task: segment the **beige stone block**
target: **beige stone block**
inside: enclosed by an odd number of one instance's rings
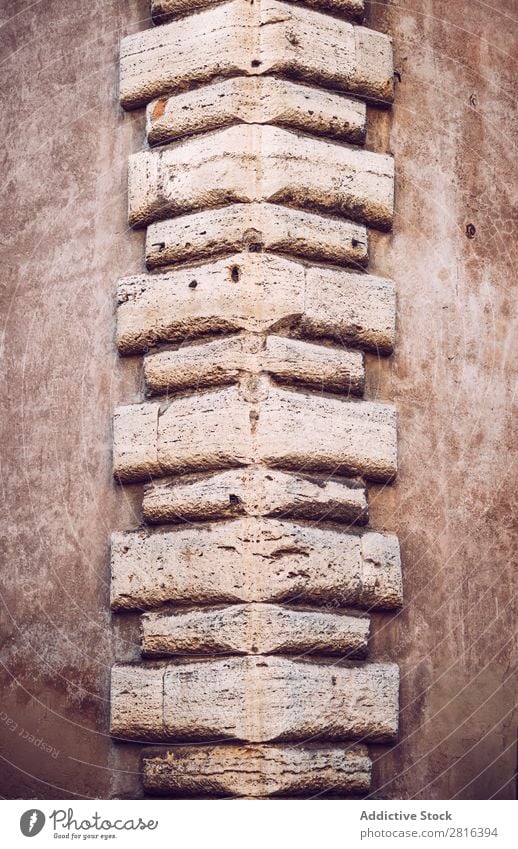
[[[262,743],[316,739],[323,740],[365,739],[380,742],[394,741],[398,727],[399,671],[394,664],[343,665],[337,662],[318,663],[277,657],[256,656],[178,663],[165,663],[161,666],[162,680],[157,682],[157,668],[143,664],[114,666],[112,670],[111,711],[111,734],[130,738],[167,741],[197,741],[223,739]],[[163,711],[154,728],[150,727],[156,714],[141,697],[147,678],[161,700]]]
[[[364,371],[363,356],[360,352],[313,344],[308,342],[272,335],[266,338],[264,354],[261,363],[261,369],[282,382],[306,385],[324,392],[332,392],[359,395],[363,393],[365,376]]]
[[[125,109],[142,106],[154,98],[210,82],[215,79],[245,75],[254,76],[270,75],[293,78],[358,95],[374,101],[391,102],[393,95],[393,65],[391,40],[387,35],[369,30],[321,13],[273,0],[257,0],[252,4],[243,0],[236,1],[209,9],[175,22],[126,36],[120,44],[120,100]]]
[[[353,344],[382,355],[392,353],[395,337],[396,298],[394,285],[392,281],[370,275],[361,275],[328,268],[311,267],[307,271],[304,310],[299,326],[299,334],[308,337],[329,337],[343,344]]]
[[[161,716],[163,709],[162,685],[164,673],[163,667],[159,665],[147,664],[143,675],[142,666],[126,664],[112,667],[112,673],[110,707],[111,714],[110,719],[111,734],[130,739],[140,737],[155,739],[156,732],[161,725]]]
[[[143,757],[143,782],[146,793],[156,795],[167,795],[223,797],[245,797],[306,796],[330,791],[335,794],[364,793],[370,788],[372,764],[365,746],[359,745],[348,747],[309,743],[302,746],[245,745],[177,746],[169,750],[152,750]]]
[[[336,264],[363,267],[368,261],[368,240],[366,227],[345,220],[267,203],[242,203],[195,213],[153,223],[148,227],[146,235],[146,266],[152,269],[181,262],[196,261],[242,251],[258,252],[265,251],[316,261],[332,262]]]
[[[146,389],[149,394],[157,394],[170,393],[187,389],[203,389],[214,386],[236,383],[245,369],[250,373],[258,373],[260,369],[258,352],[255,356],[246,350],[246,337],[232,336],[198,344],[186,345],[175,350],[162,350],[144,357],[144,370]],[[262,337],[251,337],[256,339],[259,347],[262,343]]]
[[[369,480],[390,481],[397,472],[396,410],[389,405],[321,396],[315,393],[294,392],[262,382],[263,394],[255,401],[249,402],[237,386],[172,398],[167,404],[137,404],[116,410],[116,420],[125,421],[125,428],[116,428],[114,434],[115,473],[123,480],[140,480],[156,472],[157,465],[162,474],[181,474],[244,466],[260,461],[270,467],[299,472],[326,472],[344,475],[362,475]],[[156,416],[158,420],[154,446],[151,433],[148,442],[138,445],[138,466],[134,457],[134,443],[129,436],[145,431]]]
[[[211,334],[228,334],[244,330],[256,333],[285,332],[310,339],[325,338],[385,354],[392,352],[395,334],[395,288],[393,282],[365,274],[356,274],[329,268],[308,268],[297,262],[267,254],[245,253],[197,266],[153,275],[146,274],[122,279],[118,286],[117,343],[121,354],[141,353],[161,342],[183,343]]]
[[[268,466],[298,471],[328,471],[333,474],[348,474],[361,475],[373,481],[390,481],[397,473],[397,441],[395,409],[388,405],[362,401],[347,401],[306,393],[287,391],[273,386],[258,408],[258,418],[256,424],[256,456]]]
[[[223,0],[151,0],[151,13],[154,23],[163,23],[220,4]],[[327,11],[355,21],[362,21],[364,13],[364,0],[298,0],[302,4],[318,10]]]
[[[174,478],[169,481],[151,484],[144,489],[143,514],[146,521],[153,524],[237,518],[241,516],[266,516],[349,523],[366,524],[368,517],[368,508],[365,487],[356,481],[312,475],[300,475],[259,468],[246,468],[192,478]]]
[[[336,93],[308,87],[272,77],[236,77],[215,84],[167,98],[160,98],[147,105],[147,138],[150,145],[163,144],[190,135],[240,123],[251,124],[271,124],[361,145],[365,139],[366,125],[366,105],[360,101]]]
[[[159,409],[159,404],[140,404],[118,407],[115,411],[113,421],[113,475],[122,481],[128,481],[146,479],[160,475],[161,469],[158,461],[157,450],[157,433]]]
[[[198,654],[300,654],[308,656],[315,654],[339,655],[343,658],[364,658],[367,653],[370,618],[317,610],[307,610],[267,604],[253,603],[203,609],[197,608],[185,611],[150,613],[142,616],[142,654],[147,657],[175,654],[187,655]]]
[[[238,387],[231,387],[211,392],[206,392],[191,396],[175,398],[159,418],[157,452],[161,469],[168,473],[182,473],[250,464],[254,458],[254,450],[251,417],[253,409],[241,396]]]
[[[337,529],[308,526],[272,519],[247,518],[222,523],[179,526],[167,531],[153,532],[144,530],[113,534],[111,555],[112,585],[111,602],[114,609],[150,609],[166,603],[208,605],[249,602],[290,603],[343,606],[354,605],[364,608],[392,608],[400,606],[402,599],[401,574],[397,539],[390,535],[374,534],[378,560],[364,559],[361,536]]]
[[[236,336],[151,354],[145,359],[144,370],[147,389],[150,394],[159,394],[180,390],[201,388],[234,383],[243,377],[268,373],[281,382],[307,385],[321,391],[361,395],[364,387],[364,372],[363,357],[361,353],[273,335],[265,338],[254,336]]]
[[[394,164],[391,156],[329,142],[323,139],[299,135],[279,127],[241,124],[188,139],[182,143],[139,152],[130,156],[128,172],[128,205],[130,226],[141,227],[161,219],[231,204],[263,201],[347,217],[385,230],[391,227],[394,201]]]
[[[302,265],[265,254],[239,254],[227,259],[192,268],[154,275],[139,275],[121,280],[118,287],[117,339],[119,350],[122,354],[140,353],[158,342],[180,342],[209,334],[228,333],[244,330],[262,332],[303,313],[305,292],[305,270]]]

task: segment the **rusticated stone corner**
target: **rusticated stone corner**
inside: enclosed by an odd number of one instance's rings
[[[128,158],[128,220],[132,228],[145,228],[145,272],[124,278],[118,283],[116,345],[121,356],[141,356],[141,397],[119,400],[113,423],[113,473],[118,484],[142,484],[142,522],[138,529],[113,533],[111,548],[111,608],[141,614],[141,661],[112,668],[110,731],[120,741],[167,744],[143,753],[144,793],[168,797],[293,798],[312,794],[363,795],[370,791],[372,766],[364,742],[394,742],[398,728],[399,668],[369,657],[370,611],[396,611],[402,604],[402,574],[398,538],[369,527],[369,483],[391,483],[397,475],[397,414],[390,400],[369,395],[369,355],[390,356],[395,346],[396,288],[394,282],[368,273],[370,228],[390,230],[394,216],[394,162],[390,155],[366,149],[367,104],[386,108],[394,97],[391,38],[363,26],[364,0],[193,0],[150,0],[154,27],[123,38],[120,55],[120,102],[125,109],[146,107],[146,145]]]

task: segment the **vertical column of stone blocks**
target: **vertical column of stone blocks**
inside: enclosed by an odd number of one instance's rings
[[[365,150],[366,103],[388,106],[393,95],[391,39],[362,25],[363,0],[310,0],[306,2],[153,0],[151,12],[157,27],[126,37],[120,48],[120,97],[125,109],[146,107],[146,148],[129,156],[129,224],[146,228],[145,273],[120,280],[117,297],[117,344],[121,355],[144,356],[145,395],[140,403],[120,406],[114,416],[114,474],[120,483],[143,482],[143,527],[114,535],[112,542],[112,608],[145,612],[142,616],[142,662],[113,667],[110,729],[116,738],[175,745],[146,752],[143,763],[144,789],[151,794],[258,797],[364,793],[369,789],[371,766],[365,742],[395,740],[398,722],[398,669],[394,664],[373,662],[368,658],[369,610],[398,608],[402,597],[398,539],[368,528],[368,481],[391,482],[397,473],[395,409],[364,397],[364,350],[389,356],[395,343],[395,288],[392,281],[368,275],[368,228],[390,229],[393,215],[394,173],[392,157]]]

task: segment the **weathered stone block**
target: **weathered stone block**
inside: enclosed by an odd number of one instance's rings
[[[258,415],[255,425],[255,455],[268,466],[297,471],[328,471],[332,473],[362,475],[370,480],[387,481],[395,476],[397,469],[396,411],[392,406],[363,401],[347,401],[288,391],[272,387],[267,396],[258,406]]]
[[[167,741],[197,741],[223,739],[263,743],[314,739],[325,740],[365,739],[382,742],[394,741],[398,727],[398,700],[399,678],[397,665],[389,664],[342,665],[336,662],[318,663],[292,660],[282,657],[257,656],[154,665],[116,665],[112,670],[111,707],[111,734],[125,738]]]
[[[369,532],[356,536],[341,530],[293,524],[285,521],[249,518],[220,523],[177,527],[166,532],[139,531],[114,534],[112,538],[111,562],[112,580],[111,602],[114,609],[150,609],[165,603],[211,605],[223,603],[257,602],[353,605],[365,608],[397,608],[402,602],[401,572],[397,537]]]
[[[151,10],[152,18],[155,23],[162,23],[220,4],[223,0],[151,0]],[[362,21],[364,12],[364,0],[299,0],[302,4],[316,9],[333,13],[355,21]]]
[[[243,400],[236,386],[174,399],[164,411],[159,420],[157,435],[157,456],[162,471],[168,473],[181,473],[246,465],[252,463],[255,455],[251,417],[254,407]]]
[[[148,227],[146,235],[146,266],[151,269],[180,262],[197,261],[241,251],[259,252],[266,251],[310,260],[362,267],[367,263],[368,232],[364,226],[340,219],[267,203],[241,203],[191,214],[153,223]]]
[[[392,406],[364,401],[352,401],[306,393],[294,392],[263,383],[264,393],[256,402],[247,400],[235,386],[175,398],[165,407],[156,402],[132,405],[116,411],[115,422],[124,421],[125,429],[116,426],[114,430],[116,464],[114,472],[121,480],[141,480],[150,476],[157,465],[162,474],[181,474],[249,465],[261,461],[270,467],[288,470],[360,475],[375,481],[389,481],[397,472],[396,433],[396,414]],[[154,419],[157,423],[154,443],[150,432],[148,441],[139,443],[139,465],[135,462],[131,443],[125,448],[128,434],[143,432]]]
[[[243,516],[272,516],[320,521],[365,524],[369,515],[365,487],[356,481],[312,475],[303,475],[258,468],[248,468],[189,478],[177,478],[149,485],[144,489],[143,508],[144,520],[153,524],[236,518]]]
[[[184,655],[201,654],[303,654],[307,656],[322,654],[338,655],[344,658],[362,658],[366,657],[369,632],[369,618],[315,610],[300,609],[259,603],[212,608],[147,614],[142,617],[142,654],[149,657],[176,654]]]
[[[353,93],[374,101],[391,102],[393,95],[393,66],[391,41],[388,36],[314,11],[270,0],[257,0],[253,3],[236,1],[203,11],[194,16],[130,35],[122,40],[120,52],[120,101],[125,108],[134,108],[145,104],[155,97],[203,84],[222,77],[270,75],[294,78]]]
[[[235,336],[172,350],[161,351],[145,358],[144,369],[146,385],[150,395],[192,388],[200,388],[235,383],[246,376],[257,376],[262,373],[269,374],[281,382],[306,385],[321,391],[361,395],[364,387],[364,372],[363,357],[360,352],[335,348],[272,335],[265,338],[254,336]]]
[[[140,275],[122,279],[118,286],[117,339],[120,354],[142,353],[160,342],[180,343],[210,334],[226,334],[244,330],[257,333],[280,332],[285,328],[287,333],[311,339],[329,338],[343,345],[351,344],[382,354],[391,353],[395,335],[395,288],[393,282],[369,275],[328,268],[306,267],[290,260],[265,254],[240,254],[200,266],[151,275]]]
[[[128,182],[129,224],[134,227],[144,226],[160,219],[230,204],[264,201],[312,211],[341,215],[381,229],[391,228],[394,199],[394,164],[391,156],[297,134],[276,126],[236,125],[208,134],[187,139],[184,143],[138,152],[129,157]]]
[[[113,475],[122,481],[140,480],[158,476],[162,473],[157,454],[157,433],[159,406],[144,403],[116,408],[113,419]]]
[[[167,98],[161,98],[150,103],[147,108],[147,138],[151,145],[166,143],[185,136],[217,129],[239,123],[252,124],[270,124],[359,144],[364,143],[366,127],[366,105],[360,101],[339,94],[300,85],[272,77],[236,77],[225,81]]]
[[[169,795],[223,797],[227,796],[242,797],[302,796],[330,791],[335,794],[363,793],[369,789],[372,765],[365,746],[342,747],[308,743],[303,746],[245,745],[177,746],[169,750],[149,750],[143,759],[143,784],[146,792],[155,795]]]

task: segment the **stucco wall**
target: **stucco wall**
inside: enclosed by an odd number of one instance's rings
[[[367,23],[393,35],[399,80],[392,112],[370,111],[368,148],[394,152],[397,171],[396,217],[393,235],[371,235],[371,272],[395,278],[399,286],[397,354],[390,360],[369,359],[367,396],[396,402],[399,412],[400,475],[395,486],[370,490],[372,526],[400,534],[407,606],[401,615],[375,619],[372,658],[399,661],[402,672],[401,743],[375,751],[375,796],[401,798],[513,798],[516,743],[513,682],[512,483],[511,359],[513,246],[511,232],[513,157],[512,0],[499,0],[496,10],[483,3],[411,0],[370,4]],[[115,487],[111,477],[111,413],[115,404],[138,399],[140,361],[119,360],[113,344],[115,280],[121,275],[143,270],[143,235],[126,228],[126,156],[142,144],[144,113],[124,114],[117,101],[117,54],[120,35],[150,26],[147,0],[79,0],[76,4],[45,0],[35,10],[32,3],[4,2],[0,17],[0,59],[4,73],[2,158],[5,175],[2,223],[2,495],[3,702],[0,725],[3,765],[0,793],[8,798],[137,796],[140,746],[115,746],[108,737],[108,674],[112,661],[138,658],[136,620],[129,616],[110,617],[108,606],[108,533],[139,524],[138,493]]]

